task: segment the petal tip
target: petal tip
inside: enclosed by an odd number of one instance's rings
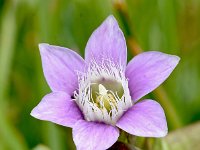
[[[37,111],[36,112],[36,108],[35,108],[31,111],[30,115],[35,118],[39,118],[39,115]]]
[[[37,45],[39,46],[39,49],[41,54],[48,50],[50,48],[48,48],[50,45],[46,43],[41,43]]]
[[[171,59],[170,58],[171,62],[170,63],[171,67],[175,68],[178,64],[180,60],[180,57],[175,55],[170,55]]]
[[[170,55],[173,57],[174,61],[176,61],[178,63],[180,61],[180,57],[176,55]]]
[[[112,14],[108,16],[107,19],[112,20],[116,20],[114,16],[114,14],[113,16]]]
[[[167,129],[165,130],[164,130],[161,132],[160,133],[157,137],[159,138],[160,136],[160,138],[165,137],[168,133],[168,129]]]
[[[43,49],[45,47],[50,45],[47,43],[40,43],[38,44],[39,48],[39,49]]]
[[[106,19],[105,22],[106,22],[111,25],[117,25],[118,27],[118,23],[116,19],[113,15],[109,15]]]
[[[181,59],[179,56],[176,56],[175,55],[176,59],[177,65]]]

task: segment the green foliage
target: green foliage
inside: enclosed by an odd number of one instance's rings
[[[86,43],[93,30],[109,15],[112,14],[116,17],[128,41],[133,36],[143,50],[157,50],[172,54],[179,55],[181,59],[180,63],[163,87],[167,98],[164,98],[165,103],[161,103],[167,113],[167,117],[171,133],[166,138],[154,142],[155,149],[172,150],[179,150],[181,146],[186,149],[200,149],[199,142],[200,138],[194,133],[199,133],[199,124],[188,127],[193,133],[190,133],[184,129],[172,132],[175,128],[188,125],[200,119],[200,96],[199,92],[200,86],[200,35],[200,1],[196,0],[151,0],[128,0],[124,1],[116,0],[44,0],[1,0],[0,3],[0,149],[17,150],[24,150],[29,149],[40,150],[44,150],[49,148],[54,150],[71,149],[75,149],[72,139],[71,130],[51,123],[37,120],[30,116],[31,109],[38,104],[42,97],[51,91],[44,80],[38,48],[38,44],[43,42],[70,48],[78,52],[83,56]],[[129,59],[133,57],[131,47],[128,43]],[[147,96],[154,98],[159,97],[154,93]],[[178,123],[172,119],[173,115],[178,117]],[[171,108],[175,109],[172,114],[168,113]],[[121,6],[125,13],[120,13]],[[198,144],[191,144],[195,141]],[[186,135],[190,136],[184,139]],[[179,148],[174,147],[177,144]],[[177,143],[173,143],[179,139]]]
[[[170,133],[164,138],[157,140],[154,145],[153,149],[156,150],[187,150],[191,149],[194,150],[199,150],[200,146],[199,140],[200,126],[200,122],[197,122],[197,123],[190,125],[184,128],[179,129]]]

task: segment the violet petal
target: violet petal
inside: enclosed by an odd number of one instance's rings
[[[126,77],[128,78],[129,82],[129,87],[132,98],[135,102],[156,88],[163,82],[164,82],[174,69],[178,63],[180,59],[178,56],[165,54],[161,52],[151,51],[149,52],[145,52],[138,55],[133,58],[128,64],[126,70]]]
[[[41,120],[45,120],[53,122],[57,124],[69,127],[73,127],[78,120],[83,119],[82,113],[80,111],[76,104],[67,93],[61,92],[54,92],[45,96],[37,106],[32,110],[31,115],[36,118]]]
[[[104,150],[112,146],[117,140],[119,136],[119,132],[118,128],[106,124],[93,122],[89,122],[82,120],[81,120],[77,122],[73,129],[73,139],[77,148],[77,150]]]
[[[125,113],[119,120],[116,125],[117,126],[123,130],[129,133],[137,136],[150,137],[162,137],[166,135],[168,131],[166,119],[164,112],[160,104],[155,101],[151,100],[144,100],[140,102],[139,102],[136,104],[126,112]]]
[[[91,61],[95,61],[100,64],[103,60],[112,60],[115,64],[119,64],[119,63],[124,67],[126,66],[127,58],[127,51],[126,42],[123,33],[119,27],[117,22],[115,18],[111,15],[95,30],[89,39],[89,40],[86,47],[85,54],[85,59],[87,63],[90,63]]]
[[[77,71],[82,71],[84,68],[84,60],[75,52],[69,49],[57,46],[54,46],[46,44],[40,44],[39,47],[41,55],[42,60],[42,64],[45,77],[52,91],[63,91],[68,93],[71,94],[78,88],[78,82]]]

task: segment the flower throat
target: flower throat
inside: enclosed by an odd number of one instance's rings
[[[103,62],[100,65],[94,62],[90,66],[86,72],[86,73],[78,73],[79,83],[79,87],[78,92],[74,93],[75,100],[78,105],[83,112],[84,116],[87,121],[96,121],[114,125],[116,122],[127,109],[132,106],[132,102],[129,91],[128,86],[128,82],[125,76],[124,70],[120,66],[116,66],[115,64],[110,61]]]

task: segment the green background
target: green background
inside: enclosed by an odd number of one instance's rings
[[[181,59],[180,63],[165,83],[155,91],[147,96],[160,102],[166,113],[170,131],[169,136],[163,139],[157,140],[146,140],[138,146],[148,149],[168,149],[172,150],[191,149],[200,149],[199,142],[195,143],[195,140],[200,140],[200,136],[199,124],[191,125],[200,119],[200,18],[200,0],[102,0],[0,0],[0,150],[20,150],[33,149],[40,150],[50,149],[54,150],[75,149],[72,138],[71,129],[62,127],[52,123],[38,120],[30,116],[30,112],[39,102],[44,95],[50,92],[50,90],[43,75],[38,47],[38,43],[47,43],[67,47],[76,51],[84,57],[84,49],[87,41],[94,29],[98,27],[101,23],[108,15],[113,14],[116,18],[125,35],[127,42],[129,54],[128,56],[129,60],[142,49],[143,51],[154,50],[160,51],[171,54],[178,55]],[[189,132],[185,131],[184,126],[189,126]],[[179,136],[176,130],[181,131]],[[171,144],[178,141],[178,144]]]

